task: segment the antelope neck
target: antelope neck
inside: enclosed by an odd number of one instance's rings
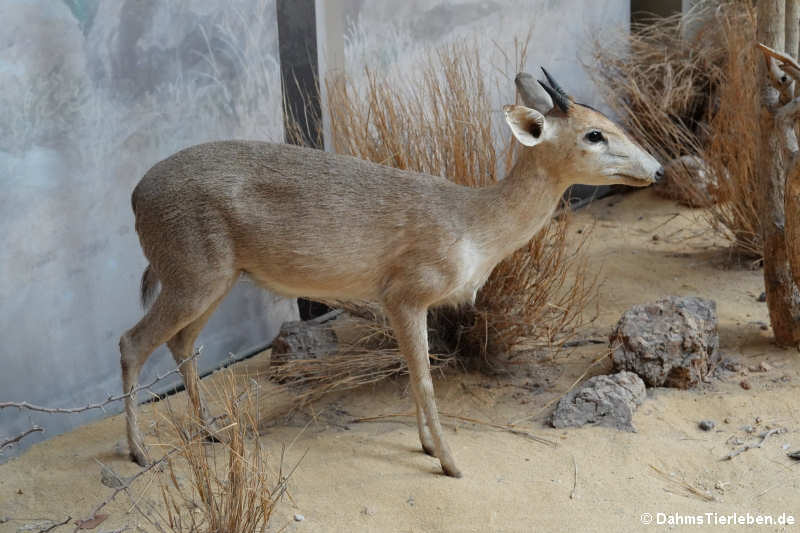
[[[482,199],[477,208],[477,219],[482,231],[478,239],[479,244],[488,254],[500,256],[498,261],[505,257],[528,242],[549,220],[566,188],[564,181],[560,178],[542,162],[529,157],[521,158],[505,178],[495,185],[481,190]]]

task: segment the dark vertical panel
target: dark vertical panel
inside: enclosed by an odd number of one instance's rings
[[[653,16],[666,17],[682,12],[682,4],[681,0],[631,0],[631,22],[637,23],[640,22],[646,22],[648,18],[652,18]]]
[[[284,120],[286,128],[286,142],[318,148],[322,148],[321,137],[321,111],[316,82],[318,78],[315,9],[315,0],[277,0],[276,5],[278,27],[279,53],[284,94]],[[291,132],[293,128],[292,121],[299,126],[303,138],[297,139]]]

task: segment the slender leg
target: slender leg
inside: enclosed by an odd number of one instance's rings
[[[427,424],[423,410],[420,406],[420,402],[414,397],[416,408],[416,413],[418,425],[419,436],[423,451],[428,455],[435,457],[435,449],[430,430]]]
[[[394,330],[399,346],[407,361],[411,384],[417,404],[422,409],[422,416],[418,416],[418,421],[427,422],[436,457],[439,459],[445,474],[452,477],[461,477],[461,473],[456,465],[451,452],[444,439],[436,405],[428,357],[428,349],[426,309],[417,309],[402,304],[397,306],[386,305],[386,309]],[[420,438],[425,440],[425,424],[420,424]]]
[[[185,297],[186,291],[176,291],[164,286],[151,308],[139,322],[121,337],[120,344],[123,392],[128,395],[125,399],[125,408],[129,449],[132,459],[141,465],[149,464],[137,419],[135,390],[137,386],[139,373],[143,364],[154,350],[188,325],[202,316],[209,306],[218,300],[230,285],[216,285],[207,286],[203,295],[194,293],[190,299]]]
[[[204,425],[209,433],[209,438],[213,440],[212,429],[208,426],[209,418],[202,397],[202,393],[200,389],[197,368],[197,360],[180,365],[184,361],[192,356],[194,352],[194,346],[197,338],[205,325],[222,300],[221,298],[215,302],[198,318],[185,327],[167,342],[169,348],[175,361],[180,367],[186,391],[198,421]]]

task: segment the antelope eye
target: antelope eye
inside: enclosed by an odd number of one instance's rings
[[[605,141],[603,134],[598,130],[592,130],[585,135],[586,140],[591,143],[597,143]]]

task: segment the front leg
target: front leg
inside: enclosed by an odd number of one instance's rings
[[[427,309],[414,307],[404,303],[395,305],[386,304],[386,309],[401,351],[407,362],[411,384],[417,406],[421,410],[418,415],[419,431],[423,446],[429,445],[425,423],[429,429],[435,455],[440,461],[444,474],[453,477],[461,477],[461,472],[456,466],[451,452],[444,439],[436,405],[428,355],[427,318]]]

